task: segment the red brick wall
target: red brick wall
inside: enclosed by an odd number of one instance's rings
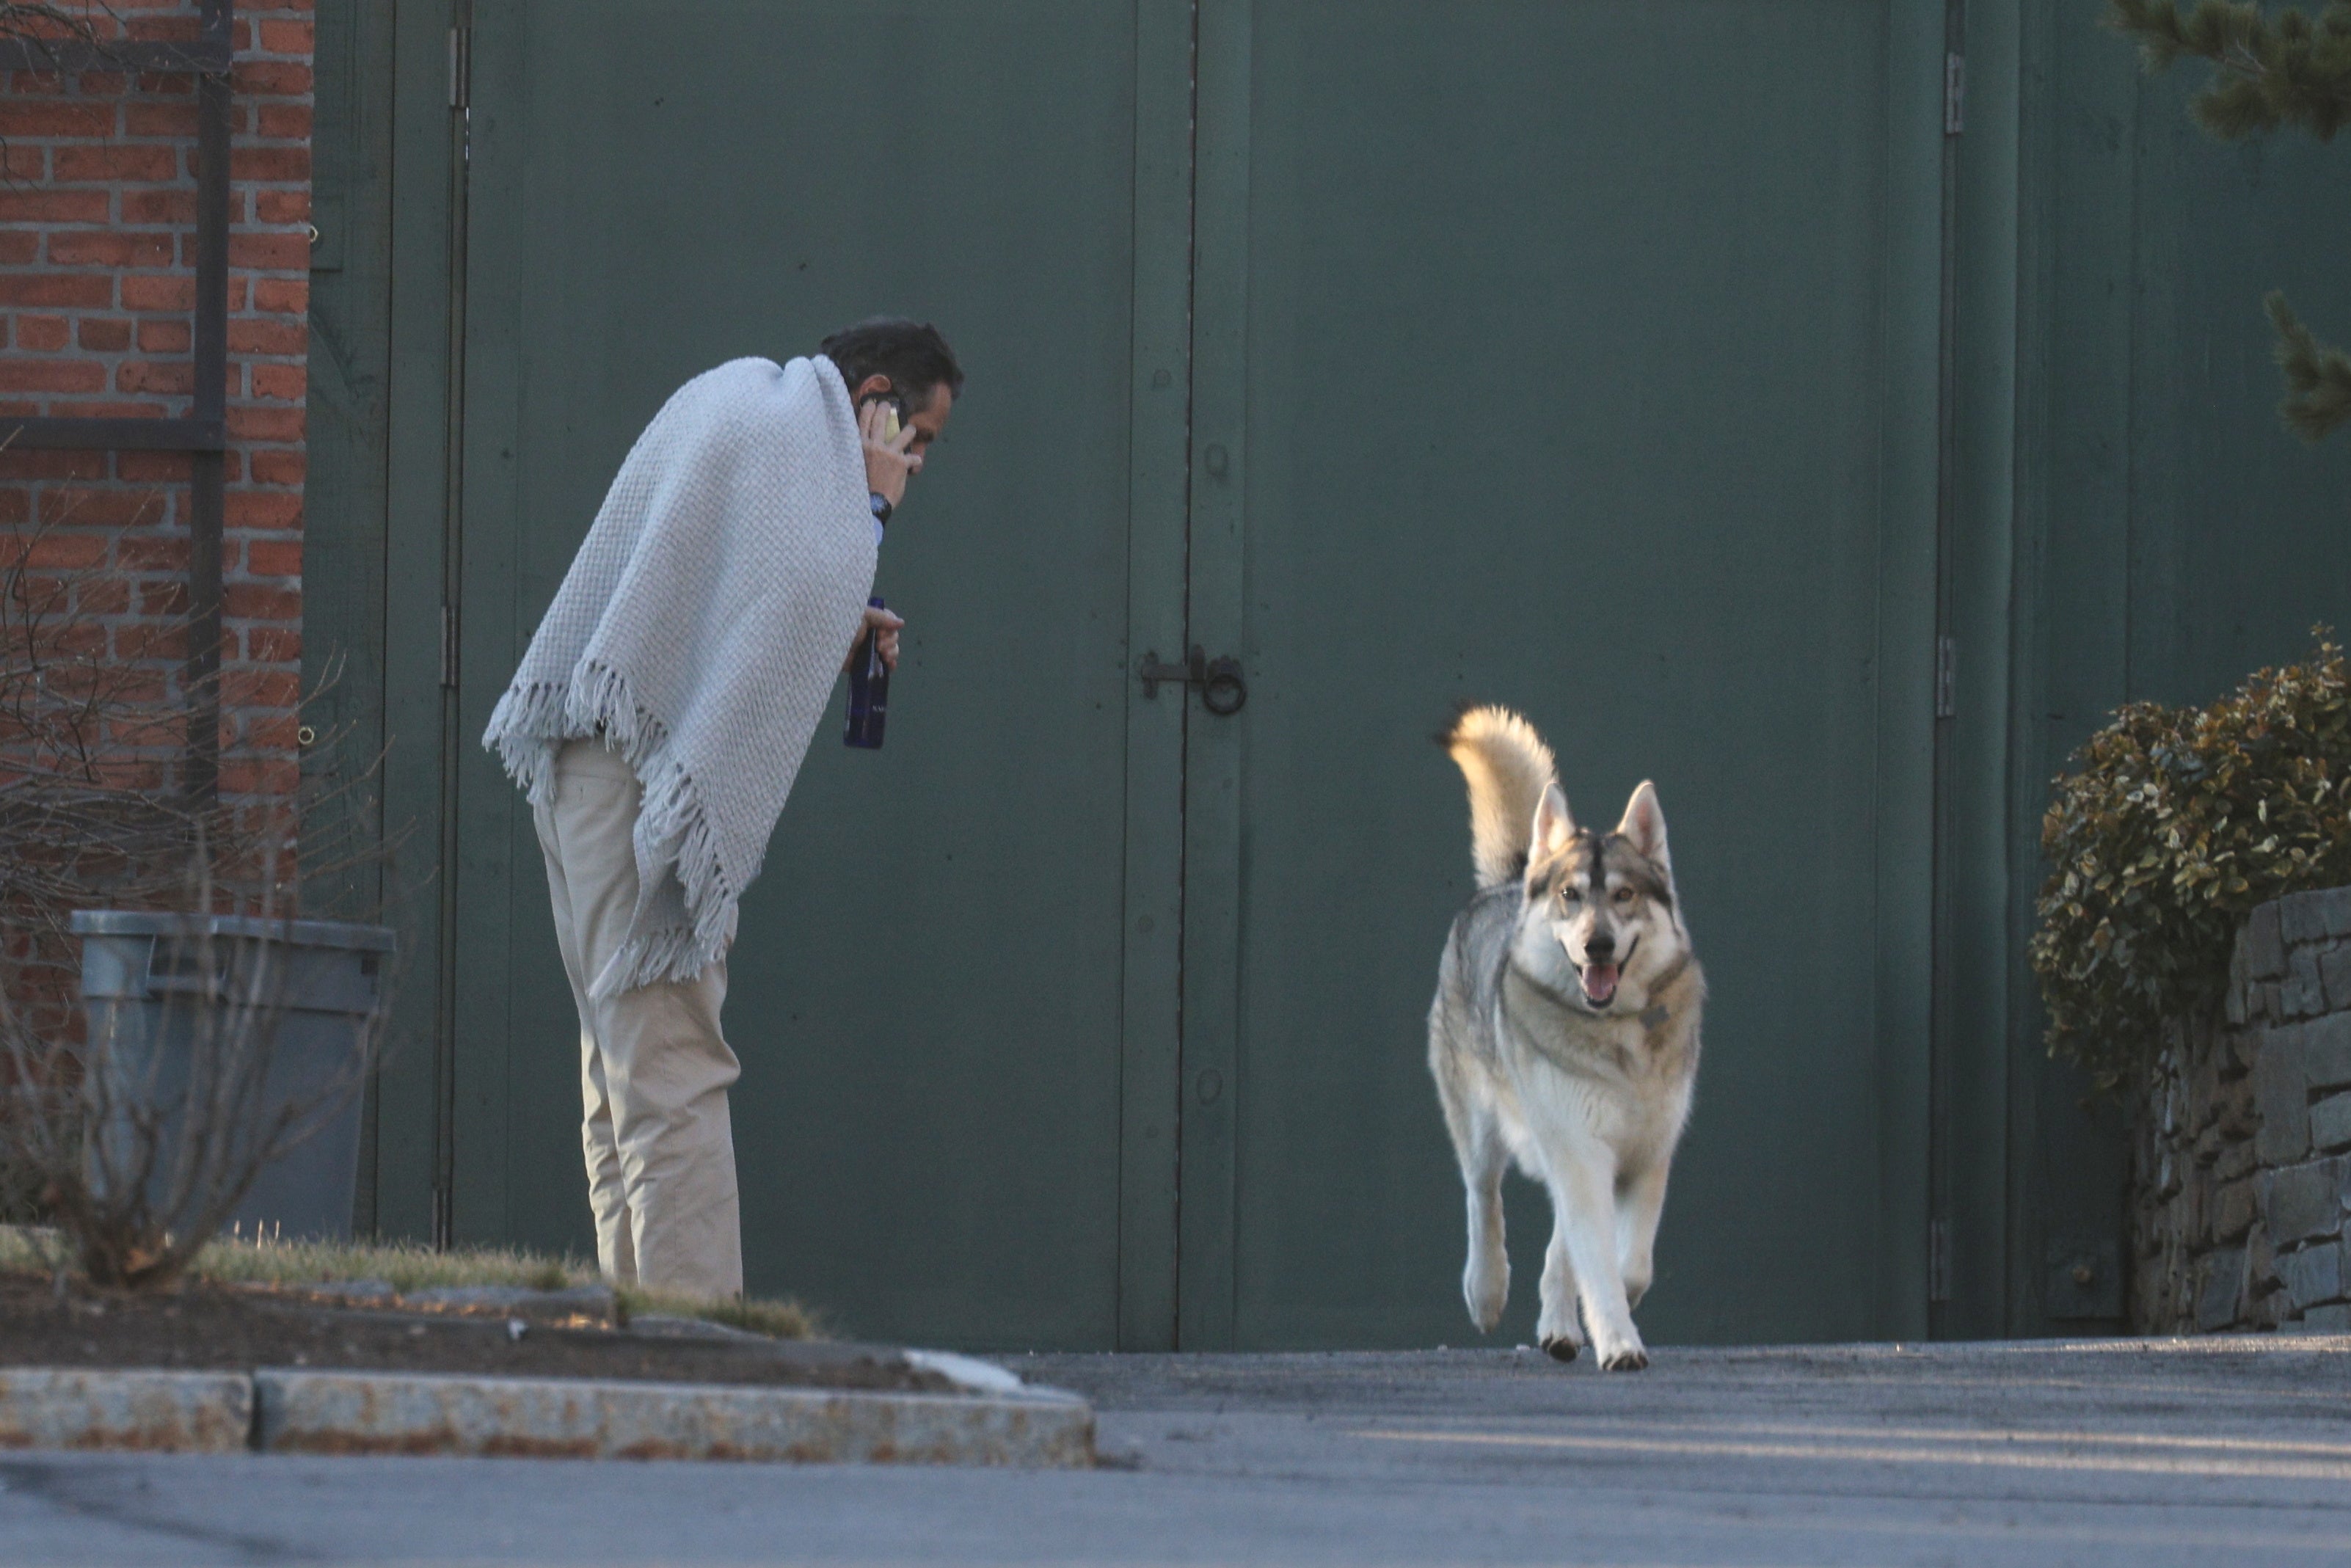
[[[0,413],[60,415],[184,415],[191,413],[197,95],[189,74],[0,72]],[[258,0],[236,11],[228,344],[222,781],[225,793],[264,798],[289,792],[297,770],[313,34],[310,0]],[[142,663],[176,693],[185,641],[189,459],[180,454],[0,451],[0,528],[19,542],[38,523],[40,562],[68,572],[120,660]],[[197,11],[187,0],[111,0],[89,15],[102,26],[120,16],[135,37],[193,37]]]

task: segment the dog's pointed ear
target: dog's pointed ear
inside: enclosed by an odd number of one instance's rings
[[[1547,786],[1535,811],[1529,859],[1530,866],[1546,860],[1563,849],[1577,831],[1562,789],[1554,782]]]
[[[1616,832],[1631,843],[1637,852],[1660,868],[1671,881],[1671,868],[1666,821],[1654,784],[1645,780],[1633,792]]]

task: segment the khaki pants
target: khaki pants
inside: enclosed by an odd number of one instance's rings
[[[723,956],[690,981],[649,985],[602,1001],[590,999],[587,988],[624,937],[639,890],[632,841],[643,789],[625,762],[597,741],[574,740],[558,753],[553,802],[535,810],[559,946],[580,1020],[583,1140],[601,1268],[613,1282],[706,1296],[735,1294],[743,1289],[738,1198],[726,1091],[739,1075],[739,1063],[720,1032],[727,969]]]

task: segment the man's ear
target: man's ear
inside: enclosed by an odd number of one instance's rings
[[[875,373],[865,377],[852,392],[852,406],[861,408],[872,398],[889,396],[894,390],[891,378],[884,374]]]
[[[1565,796],[1557,783],[1548,785],[1537,808],[1533,823],[1529,862],[1531,866],[1548,859],[1562,851],[1573,838],[1576,831]]]

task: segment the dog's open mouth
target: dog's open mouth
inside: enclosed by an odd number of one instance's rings
[[[1606,1007],[1613,999],[1618,986],[1620,972],[1618,965],[1595,963],[1583,966],[1579,970],[1580,984],[1586,1001],[1595,1009]]]

